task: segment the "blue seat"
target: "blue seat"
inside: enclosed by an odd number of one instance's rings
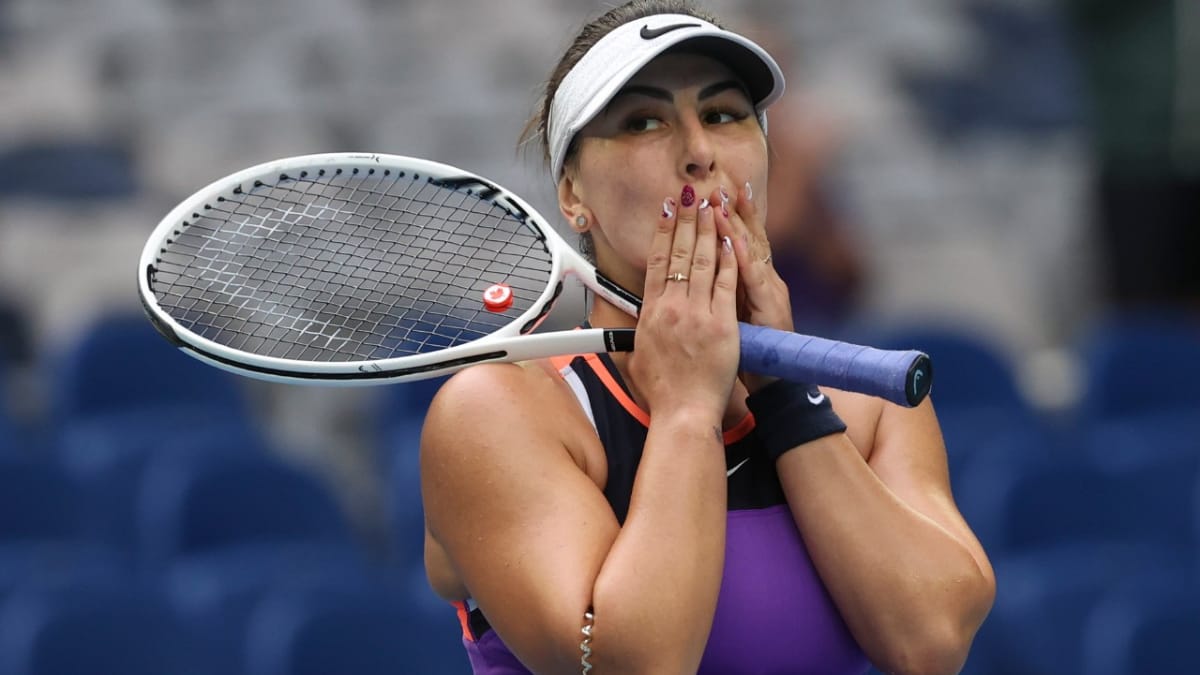
[[[0,196],[15,196],[46,199],[55,201],[74,200],[125,199],[134,195],[139,187],[131,149],[113,141],[80,139],[60,141],[34,141],[0,149]]]
[[[374,420],[374,431],[381,454],[382,464],[386,466],[391,459],[390,448],[399,444],[404,444],[414,437],[418,437],[427,410],[433,398],[448,377],[447,376],[393,384],[380,389],[372,413]]]
[[[246,545],[209,554],[192,556],[176,561],[165,571],[163,585],[170,603],[189,630],[204,646],[223,675],[238,675],[244,672],[247,629],[252,612],[265,596],[303,592],[313,588],[363,589],[376,582],[382,575],[355,550],[344,546],[317,542],[309,543]]]
[[[148,468],[157,458],[175,453],[230,453],[265,454],[271,451],[259,433],[240,424],[230,425],[215,423],[196,428],[187,433],[127,433],[126,428],[114,428],[93,420],[76,426],[62,435],[55,449],[60,463],[78,485],[80,497],[86,504],[86,525],[90,535],[127,554],[132,561],[139,556],[138,501]],[[134,426],[134,430],[145,430],[144,426]],[[138,415],[128,415],[132,422]]]
[[[930,394],[939,412],[957,409],[988,408],[999,408],[1007,410],[1027,410],[1030,406],[1018,387],[1014,366],[1011,360],[994,341],[969,328],[934,325],[896,327],[871,337],[872,344],[884,348],[920,350],[928,354],[933,362],[934,384]]]
[[[1084,462],[1007,463],[997,460],[990,467],[982,463],[973,467],[956,497],[962,511],[988,550],[996,553],[1029,551],[1066,542],[1145,541],[1179,549],[1181,553],[1196,553],[1192,508],[1195,485],[1200,471],[1200,456],[1153,463],[1116,473]]]
[[[269,453],[196,449],[160,454],[147,467],[137,509],[143,559],[152,566],[162,568],[179,559],[210,554],[245,546],[327,545],[354,548],[356,544],[351,525],[331,489],[313,474]]]
[[[1200,654],[1195,643],[1200,633],[1200,574],[1193,570],[1183,574],[1171,574],[1152,567],[1141,574],[1127,578],[1113,587],[1097,605],[1084,623],[1083,657],[1084,671],[1092,675],[1114,675],[1130,673],[1200,673]]]
[[[17,541],[74,539],[82,536],[82,509],[77,492],[77,487],[58,464],[38,458],[7,457],[0,457],[0,542],[9,543]]]
[[[1074,444],[1078,448],[1081,459],[1104,469],[1117,472],[1160,463],[1200,457],[1200,418],[1193,409],[1162,409],[1135,413],[1094,421],[1079,428]]]
[[[77,486],[59,466],[49,461],[0,456],[0,600],[24,584],[48,582],[75,577],[101,578],[123,573],[128,569],[126,563],[115,551],[87,536],[83,515],[85,511]]]
[[[1014,365],[998,344],[971,328],[935,325],[899,327],[863,338],[870,344],[884,348],[921,350],[930,355],[933,364],[934,382],[930,395],[939,420],[946,448],[952,485],[957,491],[964,472],[968,471],[971,463],[994,453],[1028,455],[1044,452],[1053,437],[1050,429],[1019,388]],[[1013,459],[1024,461],[1025,457],[1018,456]]]
[[[207,424],[248,418],[250,414],[241,381],[237,377],[188,357],[163,339],[142,315],[113,314],[102,316],[81,332],[78,339],[53,358],[50,367],[50,414],[57,425],[91,418],[134,413],[142,423],[153,421],[144,411],[152,410],[170,418],[160,427],[182,431]],[[118,426],[124,420],[113,418]]]
[[[356,584],[370,578],[373,569],[332,491],[317,476],[268,452],[196,447],[155,454],[144,471],[137,508],[141,562],[146,573],[161,580],[172,607],[203,642],[222,672],[231,675],[239,674],[247,616],[260,597],[272,590],[334,583]]]
[[[441,614],[433,616],[414,610],[403,596],[381,589],[352,590],[340,589],[313,589],[308,592],[281,594],[267,599],[255,611],[247,638],[247,675],[327,675],[331,673],[353,673],[357,675],[392,675],[397,672],[453,674],[471,672],[461,641],[461,630],[452,608],[446,604]]]
[[[1150,412],[1172,410],[1194,411],[1200,408],[1200,321],[1190,316],[1164,313],[1127,313],[1112,315],[1090,328],[1079,349],[1085,377],[1084,388],[1077,410],[1080,424],[1093,424],[1097,421]]]
[[[392,556],[397,565],[422,565],[425,527],[420,480],[419,449],[419,429],[413,429],[411,433],[396,433],[390,437],[391,444],[385,450],[390,460],[387,471],[385,502]]]
[[[1096,672],[1084,667],[1085,622],[1110,590],[1127,578],[1154,570],[1166,576],[1184,575],[1192,567],[1190,561],[1177,556],[1174,550],[1144,542],[1069,542],[1049,545],[1021,553],[992,555],[992,561],[997,577],[997,597],[992,610],[976,638],[972,656],[978,665],[975,671],[1002,674],[1042,675]],[[1168,671],[1126,670],[1131,673]]]
[[[180,625],[174,615],[156,594],[138,587],[98,584],[69,584],[56,588],[27,589],[14,594],[0,611],[0,671],[7,675],[79,675],[83,673],[119,673],[123,675],[217,675],[206,664],[204,654]]]
[[[1093,540],[1107,538],[1112,532],[1107,522],[1108,504],[1115,491],[1112,479],[1095,468],[1080,467],[1049,457],[1022,459],[993,455],[972,463],[953,493],[961,511],[987,550],[992,553],[1027,551],[1066,540]]]

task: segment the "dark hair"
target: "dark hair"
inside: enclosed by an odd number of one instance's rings
[[[533,115],[524,126],[519,141],[519,148],[535,140],[540,145],[543,162],[548,165],[550,160],[549,153],[548,126],[551,104],[563,79],[585,54],[603,37],[617,28],[632,21],[660,14],[681,14],[695,17],[723,28],[714,16],[687,0],[630,0],[585,24],[566,50],[553,70],[545,85]],[[565,153],[564,163],[569,163],[574,156],[575,143],[573,141]]]

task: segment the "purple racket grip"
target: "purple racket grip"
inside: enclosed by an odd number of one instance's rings
[[[741,369],[765,375],[872,395],[906,407],[916,407],[928,394],[933,380],[932,363],[928,356],[920,351],[885,350],[741,323]]]

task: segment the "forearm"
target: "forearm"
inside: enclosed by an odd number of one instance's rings
[[[595,617],[594,658],[590,659],[600,673],[694,671],[698,666],[711,626],[723,568],[726,504],[723,445],[718,422],[690,415],[652,421],[635,481],[628,515],[595,581],[593,600]]]
[[[875,474],[845,434],[833,434],[785,453],[776,464],[790,508],[814,563],[852,633],[877,666],[888,672],[958,672],[971,640],[990,607],[991,593],[984,573],[965,544],[945,528],[903,502]]]

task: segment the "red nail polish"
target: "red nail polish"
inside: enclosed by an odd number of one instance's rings
[[[682,191],[681,202],[682,206],[689,207],[695,203],[695,193],[694,188],[690,185],[685,185]]]

